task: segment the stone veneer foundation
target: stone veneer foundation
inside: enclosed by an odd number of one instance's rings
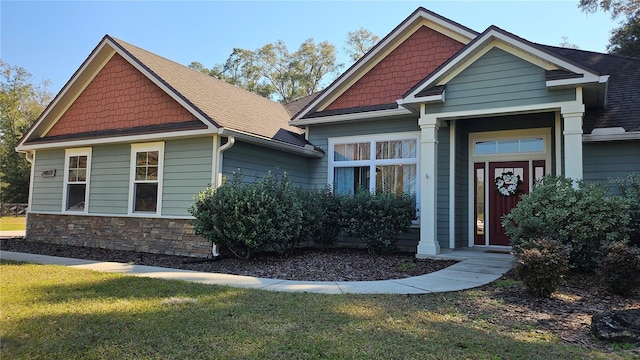
[[[73,215],[61,215],[29,213],[27,217],[26,239],[31,241],[99,248],[196,257],[207,257],[211,252],[211,244],[205,239],[196,235],[188,219],[149,218],[130,217]]]

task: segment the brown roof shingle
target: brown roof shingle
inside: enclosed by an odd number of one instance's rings
[[[283,130],[297,134],[302,134],[302,129],[288,125],[290,115],[284,105],[232,85],[203,73],[199,72],[116,38],[109,37],[113,42],[130,55],[144,67],[154,74],[186,101],[191,104],[197,109],[216,126],[262,136],[273,139],[279,139]]]

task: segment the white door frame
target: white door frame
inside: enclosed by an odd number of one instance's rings
[[[475,199],[475,177],[474,164],[484,162],[485,178],[489,179],[489,162],[518,161],[529,161],[529,175],[532,177],[532,162],[536,160],[545,160],[545,175],[551,174],[552,164],[552,145],[551,128],[542,128],[495,131],[479,132],[469,133],[468,154],[468,240],[468,246],[471,247],[477,246],[474,241],[475,235],[475,225],[476,220],[474,215]],[[485,155],[475,155],[475,144],[480,141],[485,141],[530,138],[532,137],[541,137],[544,142],[544,151],[538,152],[505,153]],[[485,184],[484,192],[485,218],[489,213],[489,186],[492,186],[490,181]],[[489,246],[489,222],[485,219],[484,227],[485,246]],[[499,248],[504,246],[491,245],[491,247]],[[529,187],[533,186],[531,180]]]

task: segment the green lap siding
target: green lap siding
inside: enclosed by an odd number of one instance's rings
[[[445,104],[427,105],[427,112],[431,113],[464,111],[532,105],[536,104],[569,101],[575,100],[575,89],[550,90],[546,88],[545,70],[516,56],[510,54],[498,48],[493,48],[447,83],[445,93]]]
[[[127,215],[128,205],[130,154],[130,144],[118,144],[116,145],[94,146],[92,152],[91,174],[89,203],[89,213]]]
[[[55,150],[38,150],[36,153],[34,167],[34,175],[32,187],[32,199],[30,211],[39,212],[60,212],[62,209],[62,198],[64,179],[64,158],[65,154],[64,150],[59,149]],[[55,170],[55,177],[42,177],[41,174],[43,170]]]
[[[450,176],[450,127],[441,127],[438,132],[437,174],[437,240],[442,248],[449,248],[449,199],[451,195],[451,191],[449,182]]]
[[[248,182],[252,182],[259,178],[264,177],[269,171],[279,173],[286,172],[289,179],[295,186],[302,187],[308,187],[308,166],[309,158],[254,145],[246,142],[237,141],[234,145],[223,153],[223,176],[229,179],[233,177],[235,173],[240,172],[243,176],[243,181]]]
[[[212,181],[213,138],[209,137],[192,139],[173,140],[165,142],[163,185],[162,216],[189,216],[188,210],[193,203],[194,195],[206,188]]]
[[[634,174],[640,176],[640,141],[627,141],[588,143],[584,143],[583,148],[583,175],[585,181],[598,182],[610,187],[615,188],[617,182],[621,181],[629,175]]]
[[[213,142],[211,137],[190,139],[172,140],[165,141],[162,216],[189,216],[188,209],[193,202],[193,196],[211,182],[212,174]],[[89,214],[108,215],[127,215],[129,202],[131,144],[116,144],[114,145],[100,145],[92,147],[91,170],[89,185]],[[61,212],[63,200],[65,149],[38,151],[36,155],[31,212]],[[41,171],[56,168],[56,177],[40,177]]]
[[[468,246],[469,234],[468,228],[469,220],[468,210],[469,198],[468,182],[469,174],[468,163],[469,165],[468,154],[468,132],[459,131],[457,127],[455,145],[456,149],[455,170],[455,247],[464,247]]]

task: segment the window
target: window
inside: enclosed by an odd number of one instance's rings
[[[508,139],[498,140],[479,141],[475,142],[474,151],[475,155],[491,155],[498,154],[521,153],[541,153],[545,151],[545,147],[544,138],[540,137],[536,137],[534,138]]]
[[[418,140],[415,134],[388,134],[380,137],[364,141],[361,137],[353,138],[330,139],[329,181],[332,185],[335,192],[339,194],[352,194],[361,188],[374,192],[390,191],[392,192],[417,194],[417,152]]]
[[[162,177],[164,150],[164,143],[152,143],[148,144],[140,144],[132,145],[131,162],[130,205],[130,213],[153,214],[160,215],[162,187]]]
[[[63,211],[68,212],[81,212],[86,213],[88,209],[88,193],[90,173],[90,167],[92,148],[80,148],[78,149],[69,149],[65,150],[65,170],[64,174],[63,203]]]

